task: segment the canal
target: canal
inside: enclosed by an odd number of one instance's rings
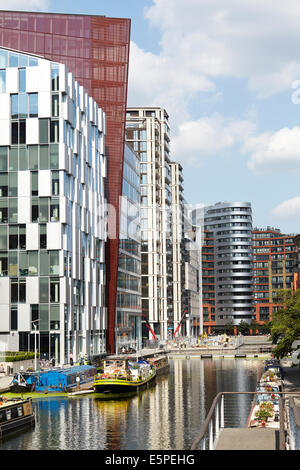
[[[183,358],[170,359],[170,372],[157,378],[156,384],[133,397],[116,401],[105,401],[98,399],[96,395],[67,398],[48,398],[33,401],[38,423],[34,429],[23,431],[0,442],[0,450],[145,450],[181,450],[190,448],[202,425],[214,398],[219,391],[254,391],[257,381],[263,370],[263,361],[256,359],[202,359],[193,357],[189,359]],[[245,421],[249,412],[247,399],[242,395],[237,398],[232,411],[233,426]]]

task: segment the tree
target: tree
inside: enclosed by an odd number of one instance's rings
[[[278,358],[282,358],[293,352],[292,346],[293,342],[300,339],[300,288],[295,293],[287,290],[283,290],[279,292],[277,299],[283,306],[274,313],[270,331],[272,343],[277,345],[276,346],[273,351],[274,356]]]

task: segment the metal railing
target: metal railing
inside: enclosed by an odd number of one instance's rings
[[[224,429],[236,427],[242,428],[247,426],[248,418],[257,392],[219,392],[213,402],[199,435],[194,441],[190,450],[215,450],[221,433]],[[286,423],[284,408],[285,395],[289,396],[294,395],[298,395],[294,392],[275,392],[280,396],[279,401],[279,450],[284,450],[286,447],[286,437],[285,433]],[[248,400],[243,400],[238,407],[237,396],[244,397],[249,396]],[[245,413],[241,417],[241,409]],[[232,398],[236,399],[233,402]]]

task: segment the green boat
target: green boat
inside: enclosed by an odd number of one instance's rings
[[[146,360],[142,360],[133,363],[128,359],[114,359],[110,360],[104,361],[103,373],[95,375],[93,388],[96,393],[127,393],[131,391],[136,391],[146,386],[151,382],[155,381],[156,375],[156,367]]]

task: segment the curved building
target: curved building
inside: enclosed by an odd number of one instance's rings
[[[202,219],[204,226],[204,231],[211,233],[213,237],[214,287],[215,313],[216,327],[221,327],[229,323],[238,324],[242,321],[251,322],[253,318],[253,272],[252,227],[252,215],[251,204],[247,202],[219,202],[212,206],[208,206],[203,209],[204,213]]]

